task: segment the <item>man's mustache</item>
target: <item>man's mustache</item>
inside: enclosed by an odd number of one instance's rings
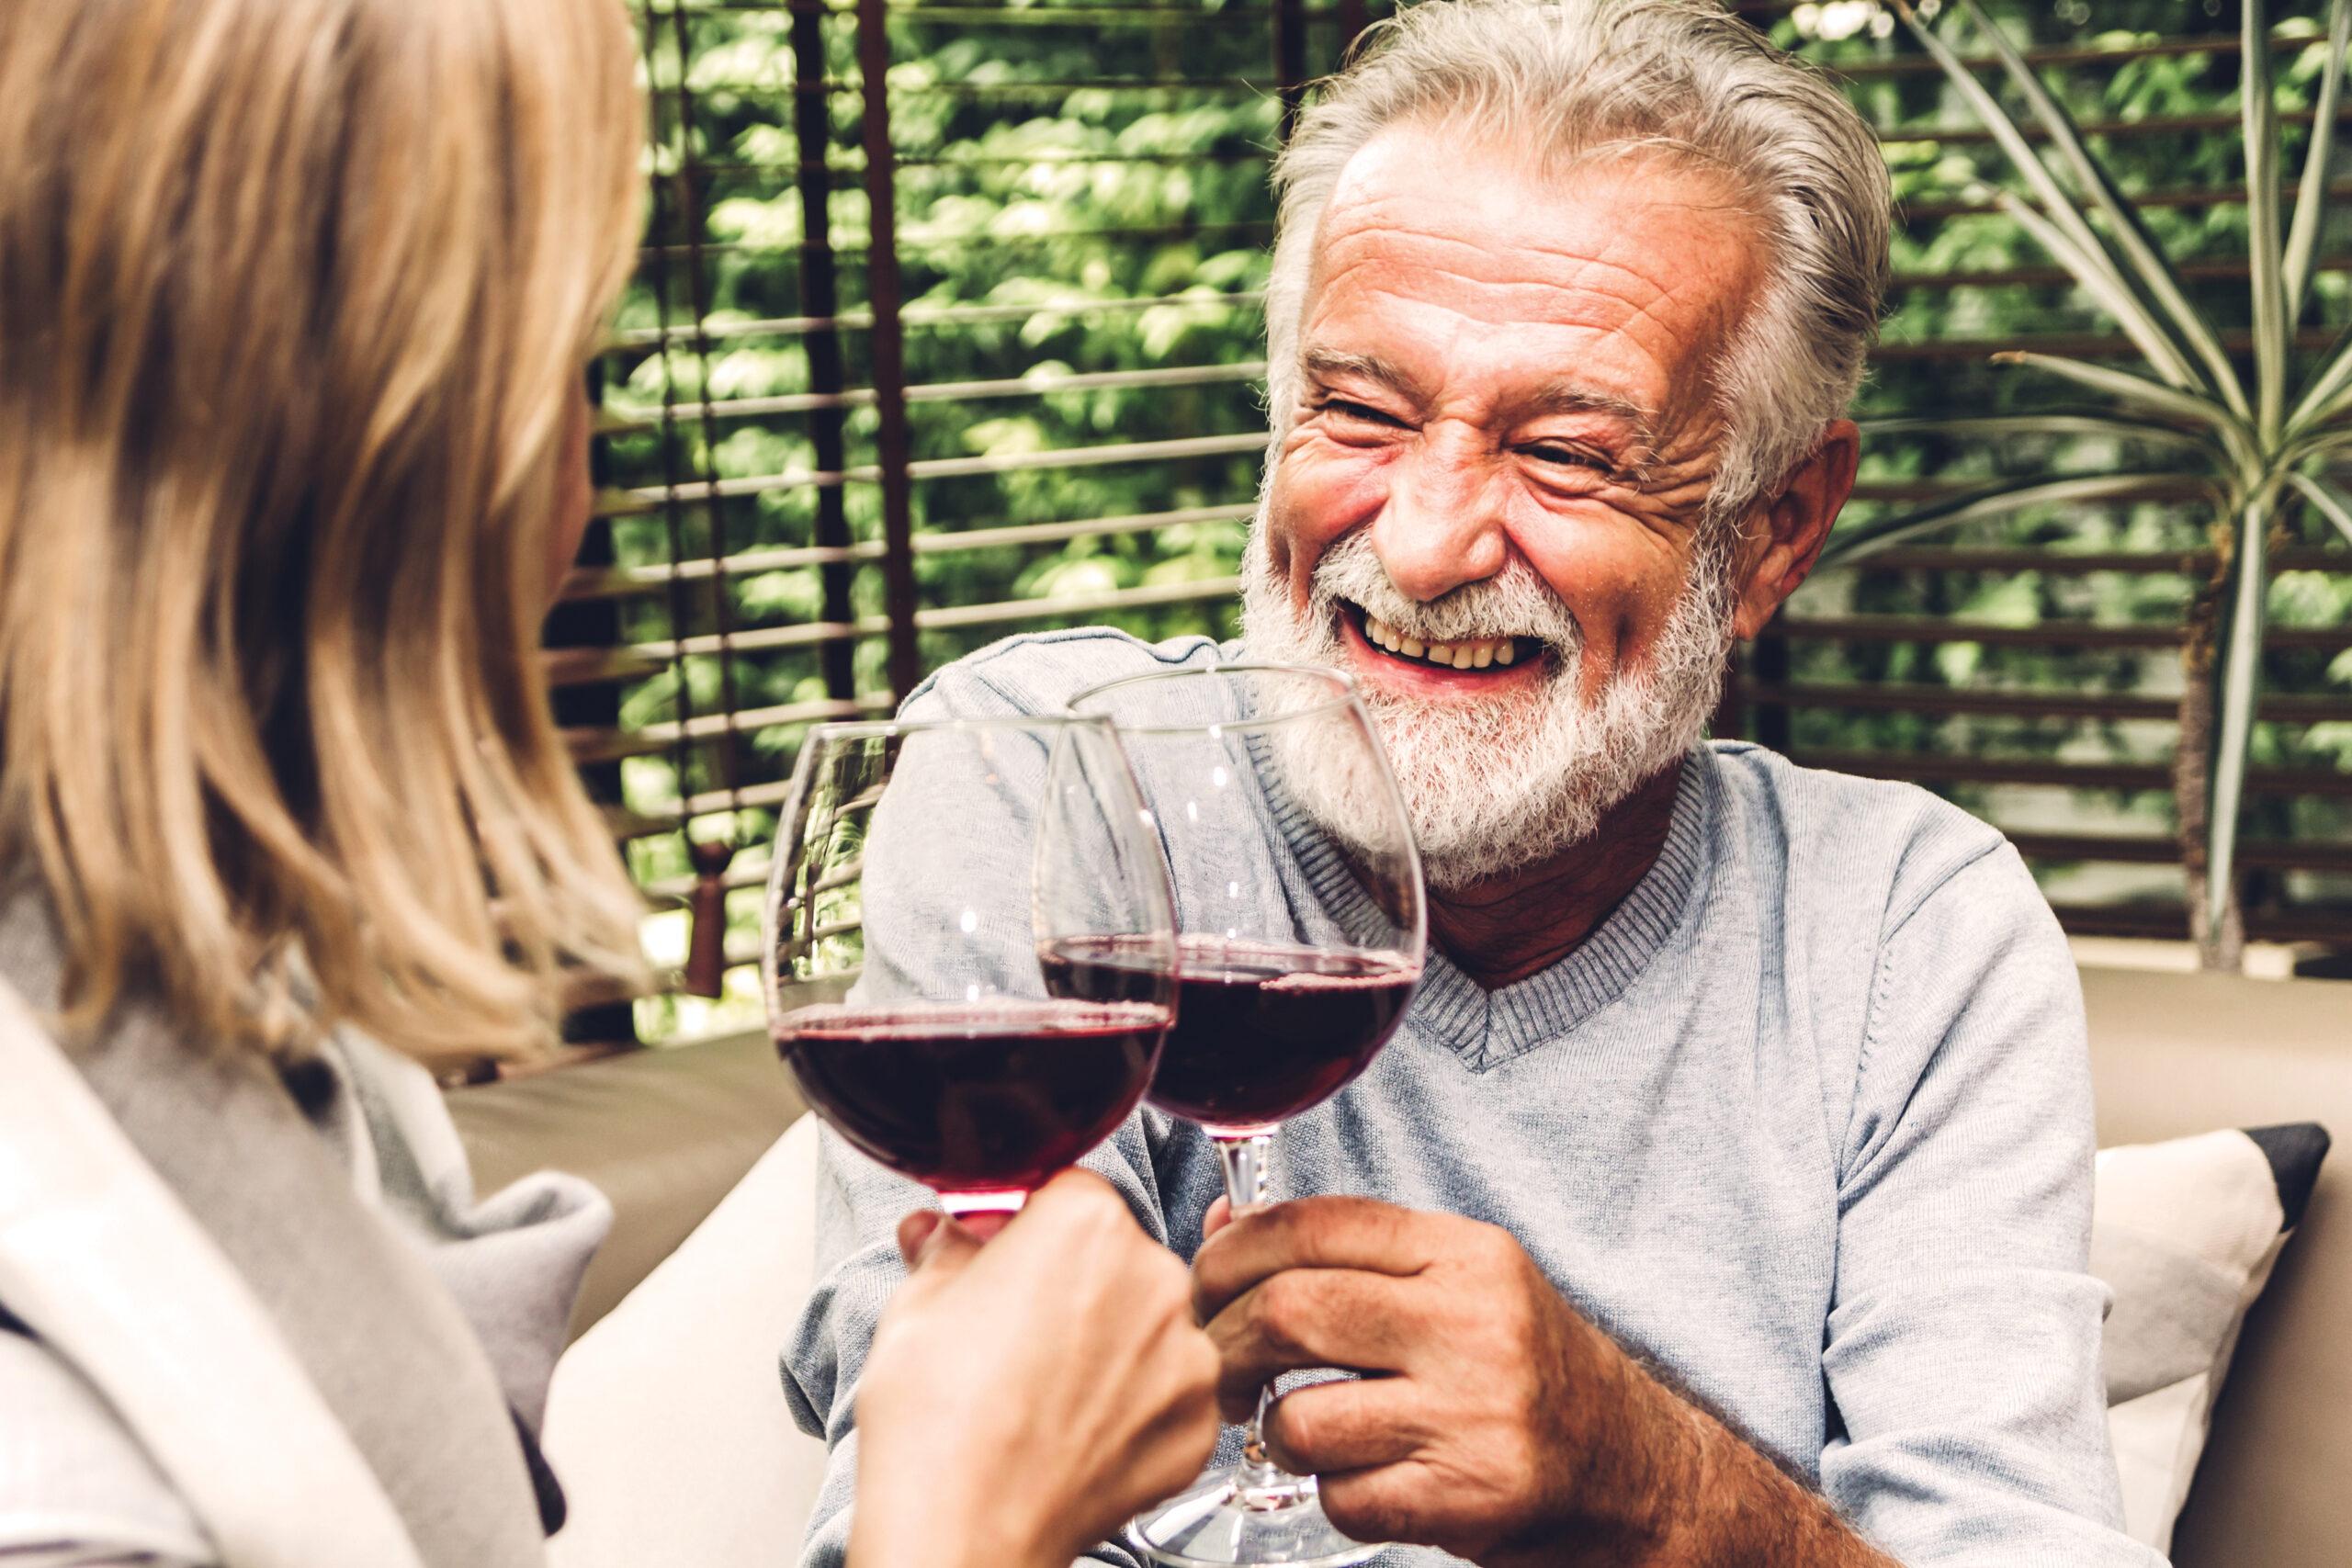
[[[1453,643],[1510,637],[1535,639],[1564,658],[1580,650],[1584,637],[1576,617],[1526,562],[1513,558],[1494,577],[1464,584],[1433,600],[1419,601],[1398,591],[1371,547],[1369,537],[1359,531],[1334,542],[1317,563],[1310,581],[1311,611],[1320,629],[1336,634],[1336,617],[1346,608],[1378,619],[1403,636],[1426,643]]]

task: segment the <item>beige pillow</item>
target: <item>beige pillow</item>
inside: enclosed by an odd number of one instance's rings
[[[2329,1137],[2316,1123],[2222,1131],[2152,1145],[2116,1147],[2098,1153],[2091,1269],[2114,1292],[2102,1346],[2110,1432],[2120,1476],[2127,1529],[2133,1539],[2165,1552],[2188,1491],[2244,1316],[2261,1291],[2312,1190]]]

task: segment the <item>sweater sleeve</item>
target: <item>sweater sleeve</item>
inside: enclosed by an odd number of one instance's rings
[[[94,1388],[0,1311],[0,1568],[198,1568],[219,1561],[208,1539],[183,1500]]]
[[[2079,1568],[2161,1568],[2161,1558],[2121,1534],[2120,1496],[2107,1433],[2099,1348],[2107,1290],[2087,1272],[2094,1149],[2088,1059],[2078,980],[2064,938],[2017,852],[2004,842],[1962,863],[1891,918],[1880,951],[1854,1103],[1840,1157],[1838,1264],[1822,1361],[1835,1419],[1821,1471],[1824,1489],[1843,1517],[1909,1568],[2066,1562]]]

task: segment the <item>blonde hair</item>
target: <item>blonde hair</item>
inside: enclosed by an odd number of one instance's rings
[[[640,107],[628,22],[616,0],[47,0],[0,6],[0,879],[30,874],[54,910],[69,961],[65,1026],[86,1032],[131,989],[159,997],[192,1042],[288,1050],[346,1023],[422,1059],[526,1052],[548,1042],[562,973],[634,965],[636,898],[552,723],[537,661],[567,408],[632,259],[639,215]]]

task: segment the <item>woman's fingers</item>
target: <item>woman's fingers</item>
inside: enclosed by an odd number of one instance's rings
[[[954,1273],[963,1269],[979,1250],[983,1238],[964,1224],[936,1210],[917,1210],[901,1218],[898,1227],[898,1245],[910,1273]]]
[[[919,1209],[906,1213],[898,1224],[896,1237],[901,1258],[910,1270],[916,1266],[923,1245],[939,1226],[947,1221],[947,1216],[938,1210]]]
[[[1134,1461],[1122,1469],[1125,1488],[1109,1529],[1141,1508],[1182,1490],[1198,1475],[1214,1450],[1221,1427],[1215,1394],[1217,1357],[1204,1336],[1187,1325],[1177,1329],[1156,1358],[1148,1393],[1137,1390],[1147,1409],[1156,1404],[1160,1414],[1133,1440]]]
[[[877,1514],[902,1514],[944,1539],[975,1539],[989,1521],[961,1517],[964,1505],[1020,1495],[1036,1506],[1022,1510],[1024,1560],[1069,1562],[1131,1513],[1189,1483],[1214,1445],[1217,1429],[1214,1396],[1218,1354],[1191,1315],[1189,1275],[1182,1262],[1139,1226],[1123,1197],[1102,1179],[1080,1171],[1057,1177],[986,1243],[975,1225],[929,1212],[902,1220],[898,1238],[911,1272],[885,1315],[860,1383],[861,1496],[868,1551],[879,1551]],[[949,1471],[961,1482],[951,1497],[939,1483]]]

